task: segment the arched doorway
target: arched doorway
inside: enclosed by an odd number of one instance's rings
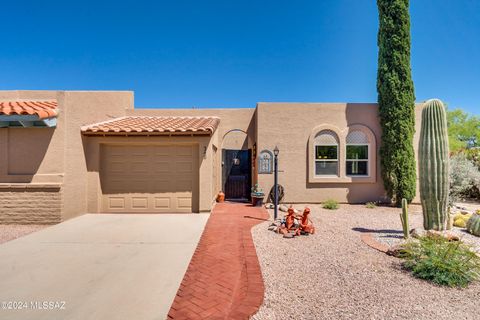
[[[224,191],[226,199],[240,201],[245,201],[250,199],[250,194],[252,175],[252,162],[251,141],[246,132],[239,129],[229,130],[223,137],[222,144],[222,187]]]

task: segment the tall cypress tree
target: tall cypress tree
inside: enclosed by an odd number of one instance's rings
[[[387,194],[395,204],[400,205],[403,197],[410,202],[416,194],[416,164],[413,146],[413,138],[415,131],[415,99],[413,82],[411,76],[410,53],[410,31],[409,0],[377,0],[379,15],[378,48],[379,46],[377,84],[380,122],[383,130],[380,152],[381,158],[382,176]]]

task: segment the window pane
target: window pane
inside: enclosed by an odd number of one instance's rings
[[[338,147],[334,145],[335,146],[316,146],[316,155],[315,159],[319,160],[322,159],[333,160],[337,160],[337,149]]]
[[[347,159],[352,159],[350,160],[356,159],[360,159],[367,160],[368,158],[368,145],[347,145],[347,150],[346,148],[347,154]]]
[[[315,174],[318,175],[338,175],[338,161],[316,161],[315,166]]]
[[[346,171],[347,175],[355,176],[356,175],[368,175],[368,161],[347,161],[346,164]]]

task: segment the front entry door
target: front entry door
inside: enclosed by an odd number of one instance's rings
[[[222,182],[226,200],[227,199],[236,200],[247,200],[250,198],[251,178],[251,150],[233,150],[223,149],[223,167]]]

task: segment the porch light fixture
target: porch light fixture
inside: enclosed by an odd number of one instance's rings
[[[274,154],[276,158],[277,157],[279,153],[279,151],[278,146],[275,146],[274,150]]]

